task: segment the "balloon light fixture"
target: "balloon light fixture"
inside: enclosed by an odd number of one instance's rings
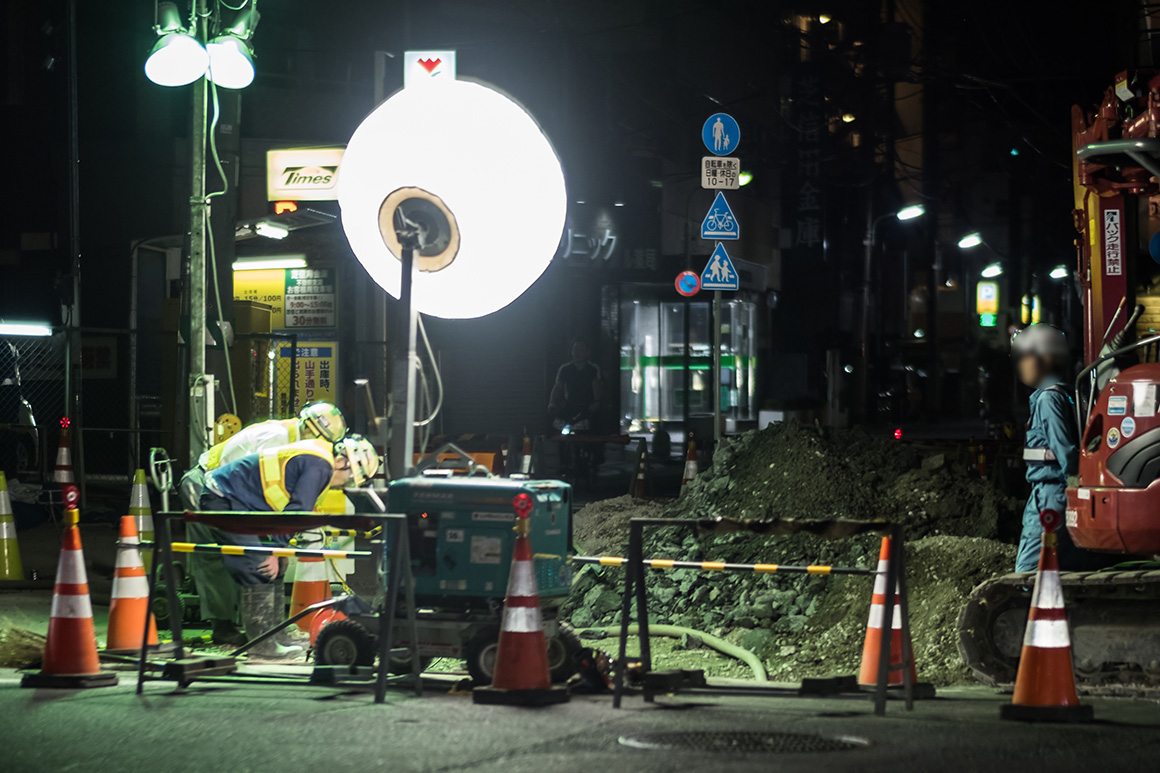
[[[517,299],[542,275],[558,249],[564,229],[568,199],[562,167],[552,145],[532,116],[514,100],[494,89],[474,81],[449,79],[427,88],[403,88],[369,114],[350,138],[339,172],[337,191],[342,225],[352,250],[373,280],[396,299],[401,295],[401,268],[398,242],[392,237],[384,208],[387,199],[428,203],[406,211],[407,218],[440,211],[456,234],[440,243],[443,257],[417,252],[412,294],[415,311],[443,318],[476,318],[498,311]]]

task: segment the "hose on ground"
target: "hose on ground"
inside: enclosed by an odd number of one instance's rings
[[[677,638],[686,635],[699,637],[705,645],[723,654],[741,661],[753,671],[756,682],[768,682],[768,677],[764,666],[758,657],[752,652],[713,635],[682,626],[649,624],[649,634]],[[620,631],[619,626],[580,629],[582,631],[596,631],[618,635]],[[629,635],[638,635],[638,626],[634,624],[629,626]]]

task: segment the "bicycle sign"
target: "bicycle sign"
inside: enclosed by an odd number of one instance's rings
[[[739,240],[739,225],[723,194],[718,192],[710,209],[703,220],[701,228],[701,238],[709,240]]]

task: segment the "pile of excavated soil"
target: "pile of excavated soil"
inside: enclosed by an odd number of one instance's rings
[[[904,525],[909,539],[932,534],[995,537],[999,520],[1017,515],[1020,503],[1003,495],[988,482],[977,477],[969,465],[947,453],[922,453],[911,446],[884,438],[872,437],[857,429],[831,429],[789,423],[739,435],[715,453],[712,466],[688,485],[688,490],[665,511],[673,517],[792,518],[810,520],[845,518],[860,520],[882,519]]]
[[[999,519],[1017,517],[1018,504],[945,453],[923,453],[902,444],[872,438],[856,430],[838,431],[791,425],[781,425],[743,435],[715,455],[713,465],[692,483],[682,498],[665,503],[619,498],[591,504],[577,513],[574,529],[578,550],[592,554],[625,555],[629,518],[663,515],[676,519],[705,517],[885,520],[902,523],[907,531],[912,630],[920,679],[942,685],[965,681],[968,675],[957,654],[954,629],[960,607],[974,585],[1012,569],[1014,549],[993,539]],[[765,661],[772,679],[788,680],[811,676],[856,673],[860,661],[871,592],[870,576],[822,577],[801,575],[725,574],[678,570],[648,574],[650,620],[712,633],[753,651]],[[871,567],[876,565],[880,542],[874,534],[832,541],[806,534],[768,538],[745,534],[696,536],[690,528],[651,529],[645,540],[646,557],[750,563],[812,564]],[[578,572],[564,613],[578,629],[619,624],[622,569],[585,566]]]
[[[618,552],[628,540],[630,519],[640,517],[662,517],[668,500],[641,500],[626,495],[590,503],[573,515],[573,539],[577,550],[588,555],[622,555]]]

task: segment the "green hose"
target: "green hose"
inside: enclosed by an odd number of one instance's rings
[[[678,638],[684,635],[695,636],[701,639],[704,644],[721,653],[739,660],[749,666],[758,682],[768,682],[768,677],[764,666],[758,657],[752,652],[715,636],[683,626],[649,624],[649,634]],[[618,635],[621,631],[619,626],[581,629],[589,631],[596,631]],[[638,632],[638,626],[632,623],[629,627],[629,634],[635,636]]]

